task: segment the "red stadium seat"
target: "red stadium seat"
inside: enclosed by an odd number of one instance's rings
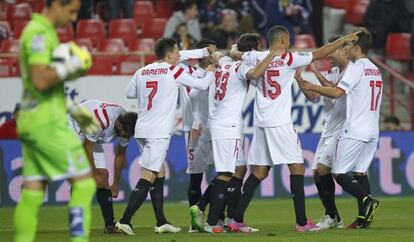
[[[114,72],[114,67],[118,66],[118,62],[117,64],[113,57],[109,56],[93,56],[93,61],[91,69],[88,71],[88,75],[112,75]]]
[[[7,19],[13,26],[16,21],[29,21],[31,18],[32,9],[28,3],[23,3],[19,4],[9,4],[7,8]]]
[[[89,19],[85,20],[79,20],[77,24],[76,31],[76,37],[79,38],[90,38],[94,47],[103,39],[105,39],[106,35],[106,33],[103,21],[95,19]]]
[[[154,17],[154,10],[153,5],[151,1],[137,1],[136,3],[135,1],[134,12],[134,20],[137,22],[141,22],[145,21]]]
[[[153,52],[154,50],[155,40],[151,38],[145,38],[141,39],[137,39],[132,43],[130,44],[129,49],[131,51],[138,51],[149,52]]]
[[[126,56],[121,56],[118,68],[116,74],[125,75],[131,75],[135,73],[138,69],[142,67],[141,61],[141,57],[136,55],[124,55]]]
[[[14,38],[18,39],[19,38],[20,38],[22,32],[28,23],[28,21],[24,20],[20,20],[22,21],[15,21],[14,24],[13,28],[14,30],[14,35],[13,33]]]
[[[156,1],[155,4],[155,8],[156,16],[158,17],[167,18],[171,17],[174,11],[174,2],[172,1],[167,1],[164,0],[160,1]]]
[[[7,9],[8,3],[5,1],[0,1],[0,20],[7,20]]]
[[[105,39],[98,43],[98,51],[103,52],[107,52],[120,55],[121,54],[124,52],[125,52],[126,48],[125,44],[123,40],[119,38],[113,38],[109,39]]]
[[[2,36],[4,36],[8,38],[12,35],[11,27],[8,21],[0,21],[0,29],[2,29],[2,31],[5,31],[5,35],[2,34]]]
[[[6,52],[7,53],[19,53],[19,40],[17,39],[10,39],[8,40],[4,40],[2,43],[2,51]]]
[[[345,9],[347,5],[347,2],[350,0],[325,0],[325,5],[333,8]]]
[[[316,46],[315,41],[313,36],[308,34],[304,34],[302,35],[296,35],[294,41],[294,47],[298,49],[309,49],[316,48]]]
[[[149,38],[158,39],[162,37],[164,32],[165,27],[167,20],[168,19],[162,18],[154,18],[147,21],[146,21],[144,26],[143,27],[142,37],[145,38]]]
[[[409,33],[391,33],[387,35],[386,52],[386,56],[391,59],[399,61],[404,61],[412,59],[411,52],[411,47],[410,43],[411,39],[411,34]]]
[[[109,26],[109,38],[121,38],[127,44],[136,39],[137,31],[137,26],[134,20],[132,19],[115,19],[110,21]]]
[[[79,45],[79,46],[83,46],[87,48],[89,50],[87,51],[93,52],[94,48],[92,42],[89,38],[78,38],[73,41]]]
[[[62,28],[58,28],[57,31],[60,42],[67,42],[71,41],[74,37],[74,32],[73,27],[71,23],[69,23],[66,27]]]
[[[345,20],[346,22],[354,25],[361,26],[363,25],[363,21],[364,15],[369,4],[369,0],[349,0],[347,4],[346,11]]]

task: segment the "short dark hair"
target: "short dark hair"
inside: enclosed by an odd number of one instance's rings
[[[160,60],[165,58],[166,54],[166,53],[171,52],[174,50],[174,46],[177,45],[177,41],[174,39],[165,37],[160,39],[155,43],[154,50],[155,54],[157,58],[158,59]]]
[[[283,34],[289,34],[288,30],[284,27],[279,25],[276,25],[272,27],[269,29],[267,36],[267,39],[269,43],[273,43],[276,39],[280,38]]]
[[[385,123],[390,123],[398,125],[400,125],[400,121],[399,118],[393,115],[391,115],[385,118]]]
[[[193,45],[193,49],[199,49],[203,48],[208,47],[211,45],[216,45],[218,44],[214,41],[209,39],[201,39],[201,40],[197,42]]]
[[[71,0],[58,0],[62,6],[69,4],[73,1]],[[50,7],[52,5],[53,1],[58,1],[56,0],[45,0],[46,7]]]
[[[181,3],[181,10],[184,14],[186,10],[192,8],[193,5],[198,3],[195,2],[197,1],[191,0],[187,0]]]
[[[130,137],[134,135],[135,131],[136,119],[137,121],[138,116],[136,112],[125,112],[118,117],[119,122],[122,124],[122,128],[128,135]]]
[[[363,54],[368,54],[368,53],[372,46],[372,36],[368,29],[364,27],[360,27],[354,30],[355,31],[361,31],[358,35],[357,33],[358,39],[354,44],[354,45],[358,45],[360,47]]]
[[[258,48],[260,44],[261,38],[259,34],[251,33],[245,33],[247,34],[242,34],[237,42],[237,47],[239,51],[244,52],[250,51],[253,50],[258,50]]]

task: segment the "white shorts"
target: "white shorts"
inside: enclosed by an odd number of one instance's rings
[[[337,143],[336,156],[333,163],[332,170],[332,174],[342,174],[346,173],[350,171],[361,173],[367,172],[370,165],[374,157],[375,152],[377,148],[377,141],[364,142],[364,141],[348,138],[339,137]]]
[[[248,164],[251,165],[270,166],[274,165],[285,164],[304,163],[300,141],[292,123],[288,124],[276,127],[255,127],[255,130],[248,157]]]
[[[189,148],[187,151],[188,165],[186,170],[187,174],[198,174],[206,172],[208,169],[209,165],[213,163],[213,153],[212,149],[211,136],[208,128],[204,128],[201,135],[195,143],[190,135],[187,139]]]
[[[156,172],[160,172],[161,170],[167,154],[170,142],[170,138],[137,138],[137,143],[138,143],[141,154],[140,158],[139,163],[143,168]]]
[[[338,139],[338,135],[331,135],[333,136],[323,137],[325,138],[320,138],[315,154],[314,159],[312,166],[312,170],[316,170],[317,168],[317,164],[319,163],[331,168],[332,168],[333,158],[334,160],[335,154],[337,141]]]
[[[241,140],[238,154],[236,162],[236,167],[239,166],[246,166],[247,164],[247,163],[244,153],[244,146],[245,138],[243,134]]]
[[[107,169],[107,166],[105,157],[102,145],[98,144],[94,144],[93,149],[93,155],[95,167],[99,169]]]
[[[239,152],[242,152],[241,147],[241,140],[236,138],[231,139],[213,139],[212,142],[214,161],[215,168],[216,172],[227,172],[234,173]]]

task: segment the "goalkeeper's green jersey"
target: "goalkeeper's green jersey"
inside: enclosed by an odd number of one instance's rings
[[[18,128],[19,134],[33,131],[35,129],[46,127],[49,125],[60,124],[67,121],[64,87],[63,83],[55,86],[45,91],[41,92],[37,90],[33,83],[30,71],[30,66],[38,64],[41,65],[50,65],[53,51],[59,44],[59,40],[55,26],[44,16],[39,14],[32,14],[32,18],[23,31],[20,40],[20,48],[19,55],[20,59],[21,75],[23,83],[23,90],[21,104],[21,110],[18,119]]]

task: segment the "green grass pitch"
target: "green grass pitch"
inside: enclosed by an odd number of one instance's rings
[[[155,221],[151,204],[147,201],[134,217],[132,221],[136,235],[129,237],[121,234],[111,235],[104,235],[99,207],[95,205],[93,211],[93,217],[91,241],[101,242],[154,241],[177,242],[192,241],[196,242],[229,241],[323,241],[346,242],[360,241],[367,242],[371,241],[402,242],[414,241],[414,198],[399,197],[395,198],[380,198],[381,206],[375,217],[373,228],[360,230],[339,229],[327,231],[302,234],[294,232],[294,217],[292,201],[288,199],[276,199],[254,200],[251,205],[246,215],[246,220],[252,226],[260,229],[260,232],[251,234],[231,233],[216,235],[201,233],[188,234],[189,214],[187,204],[183,202],[170,202],[165,204],[165,210],[167,217],[171,223],[182,227],[183,231],[177,234],[154,234],[153,229]],[[39,213],[38,233],[35,241],[44,242],[69,241],[66,206],[43,206]],[[13,208],[0,208],[0,242],[13,242]],[[356,217],[356,200],[349,198],[341,198],[336,200],[340,212],[347,225]],[[307,199],[307,213],[310,218],[318,219],[322,213],[322,209],[318,199]],[[125,206],[124,204],[116,204],[115,209],[116,218],[119,218]]]

